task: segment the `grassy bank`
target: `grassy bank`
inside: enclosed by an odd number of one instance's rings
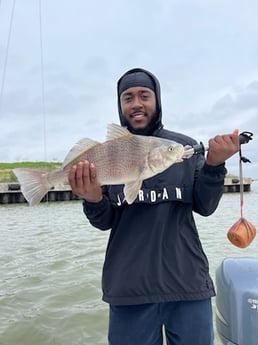
[[[15,168],[29,168],[34,169],[51,170],[58,169],[61,165],[61,163],[57,162],[15,162],[13,163],[0,163],[0,183],[4,183],[17,182],[17,180],[12,170]]]

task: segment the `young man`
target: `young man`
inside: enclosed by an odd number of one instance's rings
[[[239,140],[237,130],[231,134],[217,136],[209,141],[209,149],[206,160],[203,155],[195,155],[181,163],[174,165],[162,173],[144,181],[139,196],[132,205],[119,202],[123,186],[100,186],[97,178],[98,174],[93,163],[86,161],[74,166],[69,175],[69,179],[73,192],[83,199],[84,212],[92,225],[102,230],[111,229],[103,271],[102,285],[103,289],[103,300],[110,304],[109,345],[163,345],[162,326],[164,326],[167,345],[213,345],[213,335],[211,297],[215,295],[213,283],[209,275],[208,261],[203,251],[193,217],[193,211],[205,216],[212,214],[216,209],[223,192],[224,177],[226,173],[225,161],[239,150]],[[155,76],[146,70],[136,68],[125,73],[118,82],[118,107],[121,125],[127,127],[133,134],[149,135],[171,139],[184,145],[195,145],[196,141],[187,136],[164,129],[162,123],[162,112],[159,82]]]

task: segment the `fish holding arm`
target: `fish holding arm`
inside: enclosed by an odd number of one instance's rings
[[[83,208],[85,214],[91,224],[95,227],[102,230],[107,230],[111,228],[113,223],[114,209],[111,203],[108,198],[104,194],[100,183],[97,178],[97,174],[95,165],[89,161],[85,160],[80,162],[72,167],[68,176],[69,182],[71,186],[73,193],[78,196],[82,199],[84,199]]]
[[[223,193],[224,185],[224,178],[227,172],[227,171],[224,165],[225,161],[239,151],[239,139],[238,132],[236,129],[233,133],[224,135],[218,135],[210,139],[208,151],[204,166],[201,160],[201,155],[196,159],[201,161],[195,176],[193,204],[193,210],[197,213],[203,216],[209,216],[216,210]]]
[[[102,189],[97,177],[96,169],[94,164],[86,160],[78,163],[78,164],[73,166],[68,176],[69,182],[71,186],[73,193],[83,199],[89,202],[93,203],[97,203],[101,201],[103,197],[102,193]]]
[[[205,152],[210,150],[209,158],[207,164],[212,166],[216,166],[221,164],[225,162],[229,158],[237,152],[240,151],[240,145],[245,144],[252,140],[253,134],[252,132],[246,131],[243,132],[238,135],[238,141],[236,135],[238,134],[238,130],[234,130],[232,134],[222,135],[218,135],[212,139],[208,140],[211,147],[211,151],[209,147],[205,147],[203,143],[201,142],[192,146],[186,144],[183,159],[188,159],[195,155],[202,154],[200,155],[205,155]],[[243,161],[248,162],[249,160],[243,156],[242,159]]]

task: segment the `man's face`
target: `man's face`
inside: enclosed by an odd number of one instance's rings
[[[155,93],[151,89],[144,87],[132,87],[127,89],[121,94],[120,98],[120,102],[123,115],[132,128],[138,129],[146,127],[150,122],[155,113],[156,109],[156,100]]]

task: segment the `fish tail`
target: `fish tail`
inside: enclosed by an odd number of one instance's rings
[[[29,202],[30,206],[38,205],[44,196],[45,196],[52,186],[49,182],[47,177],[49,173],[45,171],[41,170],[31,169],[19,168],[15,168],[13,171],[17,178],[21,186],[21,190],[26,200]]]

